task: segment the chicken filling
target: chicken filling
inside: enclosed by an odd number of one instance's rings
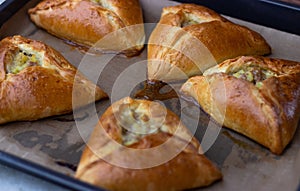
[[[113,11],[113,9],[111,5],[107,2],[102,0],[91,0],[91,2],[93,2],[104,8],[108,9]]]
[[[22,50],[19,50],[19,51],[15,56],[12,63],[7,65],[6,67],[7,73],[17,74],[18,73],[24,69],[31,66],[35,66],[40,65],[39,62],[39,60],[35,54],[32,54]]]
[[[206,22],[197,16],[193,14],[185,13],[185,17],[181,24],[181,26],[182,28],[187,26],[199,24],[203,22]]]
[[[257,87],[262,87],[262,82],[267,79],[271,77],[275,76],[275,73],[269,70],[261,68],[257,66],[250,66],[245,68],[244,68],[237,71],[233,73],[231,73],[231,75],[237,78],[246,80],[252,83]]]
[[[137,142],[142,138],[147,135],[160,132],[161,131],[163,131],[164,127],[165,112],[161,110],[154,114],[150,112],[145,112],[145,107],[141,104],[132,108],[132,105],[129,105],[125,104],[120,106],[120,112],[118,116],[117,117],[118,121],[118,125],[121,129],[122,135],[122,144],[126,146],[128,146]]]
[[[90,0],[95,3],[101,4],[101,0]]]
[[[183,20],[185,21],[181,23],[181,26],[182,28],[188,26],[198,24],[200,23],[194,20],[188,19],[190,20]]]

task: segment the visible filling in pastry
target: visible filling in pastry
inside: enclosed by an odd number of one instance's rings
[[[98,3],[96,4],[101,4],[101,0],[91,0],[91,2]]]
[[[187,26],[199,24],[213,21],[214,20],[216,19],[210,18],[206,18],[200,17],[194,14],[190,13],[184,13],[184,20],[181,22],[181,26],[182,28]]]
[[[39,59],[37,55],[35,54],[29,53],[23,50],[19,50],[19,51],[15,56],[12,63],[7,65],[6,68],[7,73],[17,74],[18,73],[24,69],[31,66],[35,66],[40,65]]]
[[[163,131],[168,131],[167,128],[164,128],[165,113],[165,109],[159,109],[153,108],[153,111],[151,111],[151,107],[147,109],[143,104],[124,104],[119,107],[119,112],[117,113],[118,125],[121,129],[122,135],[122,145],[128,146],[139,141],[139,140],[145,136]],[[164,108],[157,103],[151,106],[153,107],[159,107]],[[155,113],[152,112],[155,111]]]
[[[252,83],[257,87],[259,88],[262,87],[262,81],[263,81],[275,75],[272,71],[262,68],[258,66],[248,66],[250,67],[243,68],[230,74],[231,75],[237,78],[246,80]]]
[[[107,4],[104,4],[106,3],[101,0],[91,0],[91,2],[93,2],[104,8],[111,10],[112,10],[112,7]]]
[[[192,25],[198,24],[198,22],[194,20],[185,20],[181,25],[181,27],[184,27]]]
[[[181,24],[181,26],[182,28],[188,26],[198,24],[202,22],[201,19],[196,16],[192,14],[185,14],[185,18],[184,20]]]

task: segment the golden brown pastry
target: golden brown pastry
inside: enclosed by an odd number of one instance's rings
[[[52,34],[63,39],[69,40],[77,44],[90,47],[92,46],[103,51],[120,51],[129,56],[136,54],[143,48],[144,42],[144,33],[142,13],[138,0],[44,0],[35,7],[28,11],[31,19],[36,25],[46,30]],[[118,33],[111,33],[116,31],[120,31]],[[98,44],[94,44],[101,40]]]
[[[263,55],[271,53],[270,47],[261,35],[243,26],[232,23],[215,12],[205,7],[192,4],[182,4],[177,6],[165,7],[163,10],[160,21],[152,33],[149,40],[148,47],[148,78],[151,80],[157,80],[166,81],[181,80],[196,75],[201,74],[207,69],[227,59],[245,55]]]
[[[102,90],[86,78],[79,72],[59,53],[52,48],[38,41],[32,40],[19,36],[14,36],[3,39],[0,43],[0,124],[15,121],[31,121],[50,116],[63,114],[72,112],[72,100],[73,102],[73,108],[75,109],[108,96]]]
[[[222,177],[220,171],[203,155],[199,153],[200,146],[198,141],[192,136],[176,115],[158,103],[150,101],[133,99],[126,97],[111,105],[102,116],[94,130],[81,158],[76,174],[76,177],[82,180],[109,190],[120,191],[153,190],[157,191],[180,190],[210,185],[211,184]]]
[[[292,61],[260,57],[247,57],[243,56],[225,61],[219,65],[212,68],[204,72],[204,76],[198,76],[190,78],[182,87],[182,92],[196,99],[204,110],[214,118],[217,122],[250,138],[270,149],[274,154],[281,154],[285,147],[291,140],[296,130],[300,115],[300,63]]]

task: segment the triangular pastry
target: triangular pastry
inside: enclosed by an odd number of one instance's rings
[[[3,39],[0,43],[0,124],[15,121],[31,121],[50,116],[69,113],[74,109],[78,108],[100,99],[107,97],[106,93],[86,78],[59,53],[52,48],[38,41],[29,39],[19,36],[14,36]]]
[[[203,76],[196,76],[191,78],[182,86],[181,90],[183,93],[191,96],[197,100],[201,107],[219,123],[248,137],[270,149],[274,154],[281,154],[286,146],[292,139],[296,130],[300,115],[300,63],[291,61],[262,57],[256,57],[244,56],[233,59],[230,59],[204,72]]]
[[[65,39],[82,46],[93,47],[97,50],[106,51],[121,52],[129,56],[136,54],[143,48],[144,42],[144,32],[142,11],[138,0],[65,0],[43,0],[35,7],[28,11],[31,19],[36,25],[44,29],[50,33],[60,38]],[[103,39],[105,37],[108,39]]]
[[[76,177],[82,180],[109,190],[131,191],[140,190],[150,190],[161,191],[189,189],[209,185],[222,177],[220,172],[203,154],[199,154],[200,144],[190,133],[188,129],[181,123],[179,118],[173,113],[157,102],[133,99],[127,97],[113,103],[111,107],[107,109],[100,119],[94,130],[81,158],[76,174]]]
[[[181,5],[167,7],[163,8],[161,19],[151,35],[148,44],[148,79],[153,80],[169,81],[186,79],[192,76],[201,74],[207,69],[227,59],[245,55],[263,55],[271,53],[270,47],[262,36],[246,27],[233,23],[208,8],[199,5],[191,4],[179,4]]]

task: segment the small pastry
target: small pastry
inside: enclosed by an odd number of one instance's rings
[[[200,145],[198,141],[194,138],[176,115],[158,103],[146,100],[138,100],[127,97],[120,100],[107,109],[100,119],[94,130],[81,158],[76,174],[76,177],[84,181],[109,190],[120,191],[150,190],[161,191],[189,189],[209,185],[222,177],[220,172],[203,154],[199,154]]]
[[[238,132],[263,145],[271,150],[274,154],[281,154],[285,148],[292,139],[296,130],[300,115],[300,63],[292,61],[261,57],[242,56],[234,59],[230,59],[204,72],[203,76],[196,76],[191,78],[182,86],[181,91],[197,100],[201,107],[218,122],[228,128]]]
[[[66,0],[43,0],[35,7],[29,10],[28,12],[32,21],[38,26],[44,29],[50,33],[60,38],[65,39],[82,46],[93,47],[97,50],[121,52],[129,56],[136,54],[143,48],[144,42],[144,32],[142,11],[138,0]]]
[[[265,55],[271,52],[270,47],[262,36],[246,27],[235,24],[229,21],[215,12],[205,7],[192,4],[181,4],[176,6],[166,7],[163,10],[160,21],[152,33],[149,40],[148,47],[148,79],[153,80],[170,81],[186,79],[192,76],[201,74],[207,69],[227,59],[245,55]]]
[[[60,54],[52,48],[46,45],[41,42],[18,36],[4,38],[0,43],[0,124],[15,121],[30,121],[55,115],[70,113],[74,109],[79,108],[88,104],[108,96],[97,86],[87,79]]]

